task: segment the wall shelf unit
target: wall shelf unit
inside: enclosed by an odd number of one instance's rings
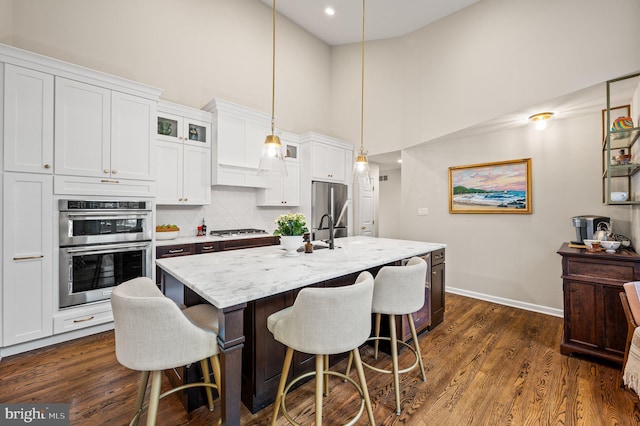
[[[604,136],[602,144],[602,193],[603,203],[609,205],[631,205],[640,204],[640,197],[636,195],[637,188],[634,192],[634,182],[637,178],[636,174],[640,171],[640,152],[636,143],[640,136],[639,118],[633,104],[620,106],[613,106],[612,101],[615,91],[621,87],[627,90],[634,89],[636,98],[640,90],[640,72],[616,79],[607,81],[606,86],[607,101],[606,108],[603,112],[603,132]],[[619,130],[614,128],[612,125],[618,117],[631,117],[633,121],[633,127]],[[611,197],[613,192],[627,192],[628,198],[623,201],[617,201]]]

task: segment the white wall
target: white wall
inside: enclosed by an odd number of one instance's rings
[[[199,108],[216,96],[248,107],[267,112],[271,110],[272,9],[257,0],[60,0],[52,1],[30,0],[13,0],[13,45],[21,48],[162,88],[164,99]],[[329,127],[330,48],[282,16],[278,16],[277,27],[276,74],[276,115],[279,127],[297,133],[308,131],[326,131]]]
[[[636,0],[562,0],[517,1],[509,0],[484,0],[406,36],[394,39],[367,43],[365,55],[365,146],[373,155],[411,146],[538,104],[640,69],[640,50],[636,49],[638,43],[637,22],[640,12],[640,3]],[[359,140],[359,121],[355,115],[360,111],[357,102],[360,98],[360,44],[336,47],[332,51],[332,70],[333,78],[331,108],[332,127],[337,136],[347,140]],[[622,39],[626,47],[624,56],[613,53]]]
[[[386,176],[388,180],[378,181],[380,203],[379,204],[377,224],[378,223],[379,237],[392,238],[399,238],[402,234],[403,225],[401,217],[403,217],[401,168],[396,169],[380,171],[380,176]]]
[[[0,0],[0,43],[11,44],[12,39],[12,35],[13,25],[12,26],[13,15],[12,11],[13,7],[13,0]]]
[[[402,176],[403,238],[448,243],[446,278],[448,287],[550,308],[562,309],[561,257],[555,253],[564,242],[575,238],[575,232],[570,220],[572,216],[590,214],[612,217],[615,232],[630,235],[630,207],[606,206],[601,203],[601,117],[599,112],[571,119],[559,120],[542,133],[528,126],[444,143],[432,143],[403,151]],[[532,214],[449,214],[448,209],[448,167],[522,158],[532,158]],[[429,207],[429,216],[417,216],[417,207]]]

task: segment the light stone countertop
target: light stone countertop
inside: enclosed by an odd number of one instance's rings
[[[417,255],[445,248],[447,244],[392,239],[365,237],[349,237],[335,239],[336,250],[325,249],[315,250],[310,254],[301,253],[296,257],[285,257],[281,246],[271,246],[161,259],[155,260],[158,266],[218,308],[225,308],[349,274]]]

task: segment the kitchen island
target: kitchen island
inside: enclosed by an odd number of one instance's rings
[[[221,405],[223,424],[239,424],[243,371],[251,357],[241,355],[246,340],[247,352],[252,352],[261,347],[260,336],[269,333],[265,328],[245,337],[244,320],[251,320],[256,313],[255,309],[245,313],[245,308],[257,301],[281,299],[283,306],[290,305],[297,289],[313,285],[344,285],[352,283],[354,274],[396,263],[413,256],[426,256],[433,251],[444,249],[446,244],[365,237],[336,238],[336,250],[322,249],[295,257],[286,257],[279,245],[157,260],[165,284],[181,283],[205,301],[218,308],[219,334],[218,339],[221,351],[221,362],[223,377]]]

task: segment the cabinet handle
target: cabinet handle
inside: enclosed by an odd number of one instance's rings
[[[28,260],[39,259],[45,257],[42,255],[39,255],[35,256],[23,256],[13,257],[14,262],[15,261],[22,260]]]
[[[184,201],[187,202],[188,200],[188,198],[184,198]]]
[[[437,272],[436,271],[432,271],[432,275],[437,275]]]
[[[102,171],[106,174],[109,174],[109,169],[105,169]]]
[[[111,171],[112,174],[116,174],[117,173],[117,169],[116,171],[115,169]]]
[[[49,169],[51,167],[50,164],[46,163],[45,162],[44,167],[45,169]]]
[[[91,316],[86,318],[73,320],[74,323],[78,323],[88,321],[94,319],[94,316]]]
[[[179,203],[180,202],[184,200],[181,198],[178,199]]]
[[[210,250],[214,248],[214,246],[203,246],[202,249],[205,250]]]
[[[184,252],[184,249],[182,248],[180,249],[170,249],[168,252],[171,254],[175,254]]]
[[[101,182],[104,183],[119,183],[119,181],[118,180],[108,179],[102,179]]]

